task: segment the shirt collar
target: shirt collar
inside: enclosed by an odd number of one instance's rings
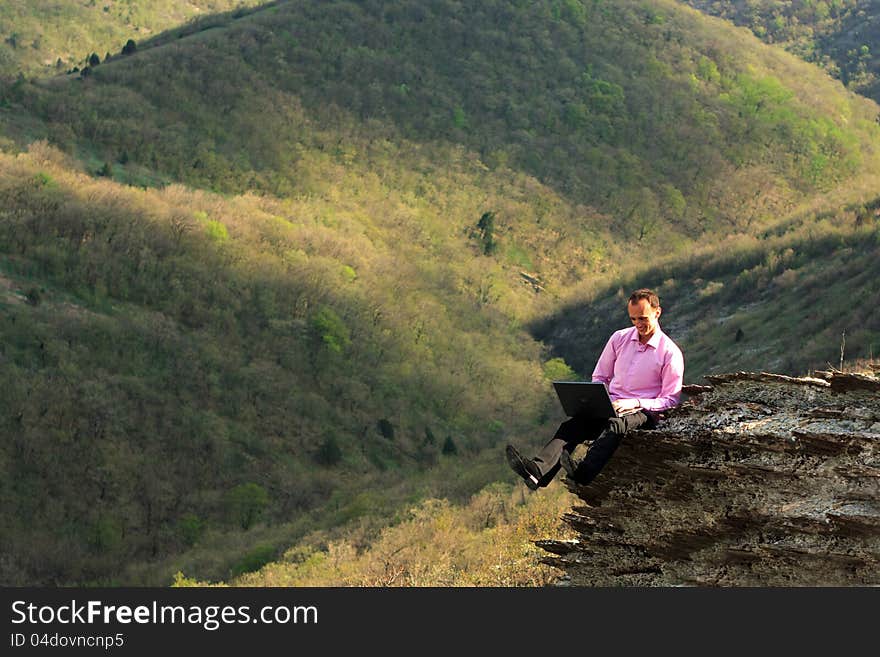
[[[659,347],[660,341],[663,333],[658,322],[658,324],[654,333],[646,344],[648,346],[650,346],[656,349]],[[632,327],[632,332],[630,340],[638,342],[639,340],[637,327]]]

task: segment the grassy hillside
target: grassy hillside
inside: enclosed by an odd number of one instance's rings
[[[20,73],[27,75],[49,75],[87,65],[90,55],[95,54],[103,61],[108,54],[117,55],[129,39],[140,40],[188,21],[235,9],[241,13],[249,6],[264,4],[257,0],[189,0],[185,2],[169,0],[6,0],[0,6],[0,77],[14,76]]]
[[[779,45],[808,61],[818,64],[851,89],[876,100],[880,100],[880,58],[876,57],[880,49],[880,3],[874,1],[843,0],[795,2],[777,2],[773,0],[687,0],[689,4],[712,15],[723,17],[748,28],[765,41]]]
[[[139,43],[135,53],[90,66],[87,73],[7,82],[0,97],[0,373],[10,385],[0,400],[0,502],[0,581],[7,583],[167,583],[177,569],[196,579],[222,580],[257,569],[315,530],[362,522],[382,546],[380,526],[427,497],[463,501],[507,472],[500,451],[505,442],[537,444],[561,417],[547,380],[565,370],[528,331],[531,326],[583,371],[623,312],[616,289],[657,282],[676,317],[674,289],[735,305],[780,281],[797,286],[826,271],[828,248],[838,238],[869,260],[876,219],[869,209],[822,223],[805,209],[784,221],[789,211],[876,196],[877,108],[793,57],[764,46],[751,36],[673,2],[328,3],[285,2],[251,12],[207,18]],[[554,317],[573,293],[601,315],[569,350],[542,318]],[[690,375],[736,364],[743,350],[713,351],[683,335]]]

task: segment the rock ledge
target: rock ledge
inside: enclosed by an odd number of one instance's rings
[[[580,535],[575,541],[544,540],[535,542],[549,553],[542,561],[565,570],[565,584],[609,586],[670,586],[674,585],[765,586],[880,585],[880,379],[831,371],[803,379],[768,373],[740,372],[706,377],[711,385],[685,387],[687,399],[656,431],[638,431],[628,436],[599,477],[588,486],[569,485],[585,504],[574,507],[564,518]]]

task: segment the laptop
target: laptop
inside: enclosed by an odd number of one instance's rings
[[[604,384],[599,382],[552,381],[564,411],[568,416],[573,417],[579,415],[591,418],[611,418],[625,416],[637,411],[638,409],[627,410],[619,414],[615,412],[610,397]]]

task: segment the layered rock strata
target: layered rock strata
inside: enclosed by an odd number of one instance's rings
[[[604,471],[588,486],[568,485],[584,501],[564,517],[580,536],[574,541],[543,540],[536,543],[550,554],[543,560],[566,571],[563,584],[611,586],[630,585],[647,586],[694,585],[727,586],[880,585],[880,380],[871,377],[830,372],[807,378],[744,372],[706,377],[711,385],[686,387],[688,399],[655,431],[639,431],[627,436]]]

